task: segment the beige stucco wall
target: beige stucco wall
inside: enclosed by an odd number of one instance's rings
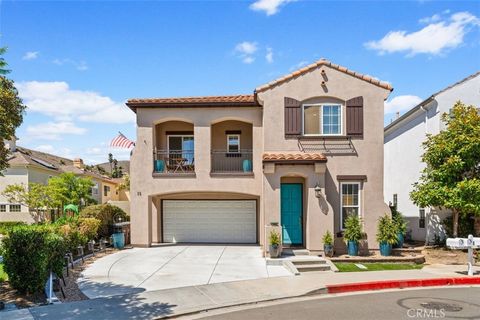
[[[155,130],[154,139],[155,137],[154,144],[158,150],[167,150],[167,145],[168,145],[166,132],[169,131],[193,131],[193,124],[188,122],[180,121],[167,121],[156,125]]]
[[[220,108],[194,108],[137,108],[137,142],[131,158],[131,221],[132,243],[136,245],[147,246],[154,242],[158,241],[159,215],[160,197],[166,194],[179,193],[218,192],[242,194],[252,196],[261,196],[262,190],[262,163],[261,159],[263,148],[262,112],[260,107]],[[210,155],[211,149],[212,124],[227,120],[234,120],[246,122],[252,124],[253,176],[224,177],[210,176],[211,159]],[[156,139],[155,125],[168,121],[181,121],[193,124],[195,157],[195,177],[166,177],[153,176],[153,156],[154,136]],[[174,130],[185,131],[182,127]]]
[[[264,146],[266,152],[277,152],[284,151],[299,152],[300,148],[297,139],[284,139],[284,97],[290,97],[306,103],[335,102],[342,101],[343,129],[345,134],[346,121],[345,112],[345,101],[358,96],[363,96],[364,102],[364,137],[351,139],[357,154],[347,155],[327,155],[328,161],[324,181],[327,200],[334,213],[329,216],[332,220],[328,222],[319,218],[319,232],[311,231],[307,235],[307,245],[316,250],[322,246],[320,239],[326,222],[334,233],[340,231],[340,196],[339,189],[340,183],[337,179],[337,175],[367,175],[367,181],[363,183],[362,188],[361,214],[364,222],[364,228],[367,233],[369,248],[378,248],[375,238],[377,219],[389,210],[383,199],[383,130],[384,100],[388,97],[389,91],[339,71],[325,66],[320,68],[268,90],[258,94],[258,99],[264,103]],[[279,209],[271,203],[279,202],[277,194],[269,201],[266,197],[264,203],[268,203],[264,208],[266,217],[274,217],[279,215]],[[313,202],[308,209],[307,216],[322,217],[317,206]],[[311,169],[303,172],[308,182],[318,179]],[[325,79],[320,72],[323,68],[326,73],[326,90],[320,85]],[[337,248],[342,249],[341,239],[337,239]]]
[[[227,136],[226,131],[241,131],[240,138],[240,149],[252,150],[252,126],[251,124],[239,121],[223,121],[212,125],[212,149],[217,150],[227,150]]]

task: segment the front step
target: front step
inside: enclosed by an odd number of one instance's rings
[[[282,253],[283,255],[294,256],[306,256],[310,255],[309,250],[303,249],[298,249],[284,248],[282,249]]]
[[[309,258],[306,258],[302,259],[293,259],[291,262],[296,269],[299,273],[309,272],[322,271],[331,271],[331,268],[329,264],[327,264],[326,260],[321,258],[315,258],[307,259]]]

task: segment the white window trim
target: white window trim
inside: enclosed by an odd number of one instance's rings
[[[230,153],[240,153],[240,144],[241,146],[240,134],[227,134],[227,152]],[[230,137],[237,137],[238,141],[238,151],[230,151],[230,147],[229,140]]]
[[[343,226],[343,190],[342,186],[345,184],[354,184],[358,185],[358,216],[360,218],[362,218],[362,183],[358,181],[341,181],[340,184],[340,193],[339,191],[340,197],[340,230],[342,231],[346,229]],[[346,206],[349,207],[357,207],[357,206]]]
[[[19,213],[17,212],[22,212],[22,205],[20,204],[9,204],[8,207],[8,212]],[[11,210],[11,206],[19,206],[20,210],[18,211],[13,211]]]
[[[343,134],[343,105],[339,103],[318,103],[316,104],[303,104],[302,107],[302,135],[305,136],[342,136]],[[336,134],[324,134],[323,131],[323,107],[325,106],[339,106],[340,108],[340,133]],[[322,133],[316,134],[305,134],[305,107],[311,107],[314,106],[319,106],[320,108],[320,116],[319,118],[321,122],[320,125],[320,132]]]
[[[187,137],[191,137],[194,141],[194,135],[178,135],[172,134],[174,135],[167,135],[167,151],[170,152],[169,139],[171,137],[182,137],[182,145],[183,143],[183,138]]]
[[[0,204],[0,206],[4,206],[5,211],[0,211],[1,212],[7,212],[7,204]]]

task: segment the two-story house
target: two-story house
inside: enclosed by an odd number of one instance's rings
[[[442,114],[448,113],[457,101],[461,101],[466,104],[480,107],[480,71],[433,94],[384,128],[385,159],[384,174],[385,178],[384,193],[385,199],[393,203],[409,222],[407,227],[409,236],[414,240],[430,243],[434,242],[435,238],[445,238],[445,231],[442,221],[452,213],[448,210],[437,208],[422,208],[415,205],[410,199],[409,195],[413,188],[413,184],[419,180],[421,173],[425,166],[421,159],[424,152],[422,144],[426,139],[428,134],[437,135],[445,126],[441,119]]]
[[[138,246],[149,246],[154,243],[171,242],[248,243],[268,245],[268,233],[271,228],[281,229],[283,247],[305,248],[311,252],[323,251],[322,235],[328,230],[335,234],[337,250],[343,250],[342,233],[347,215],[359,215],[362,219],[370,248],[378,248],[375,238],[377,219],[390,210],[383,200],[383,130],[384,102],[392,89],[390,85],[322,59],[317,62],[258,88],[250,95],[173,98],[131,99],[126,103],[137,115],[137,142],[131,158],[131,221],[132,243]]]

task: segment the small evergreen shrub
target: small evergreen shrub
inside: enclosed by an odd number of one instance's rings
[[[333,237],[330,231],[328,229],[324,235],[323,234],[322,240],[325,246],[326,245],[333,245]]]
[[[16,226],[11,230],[3,241],[4,261],[5,271],[9,276],[9,282],[13,288],[22,293],[34,293],[42,291],[49,276],[50,269],[58,275],[62,274],[64,255],[66,251],[64,239],[56,234],[51,226],[45,225]]]
[[[95,205],[89,206],[83,209],[80,213],[80,218],[95,218],[100,220],[100,225],[98,229],[97,236],[99,238],[108,238],[111,234],[111,227],[114,222],[114,217],[122,218],[122,221],[128,221],[129,217],[121,208],[108,204],[103,204],[101,205]]]
[[[22,225],[26,225],[27,224],[23,222],[13,221],[3,221],[5,222],[0,222],[0,234],[6,235],[11,230],[15,227],[18,226]]]
[[[376,238],[379,243],[387,243],[392,245],[397,243],[398,242],[397,233],[398,233],[397,226],[391,218],[386,214],[380,218],[378,222]]]
[[[347,244],[350,241],[358,242],[363,238],[363,234],[361,222],[360,218],[356,215],[349,215],[345,221],[344,240]]]

